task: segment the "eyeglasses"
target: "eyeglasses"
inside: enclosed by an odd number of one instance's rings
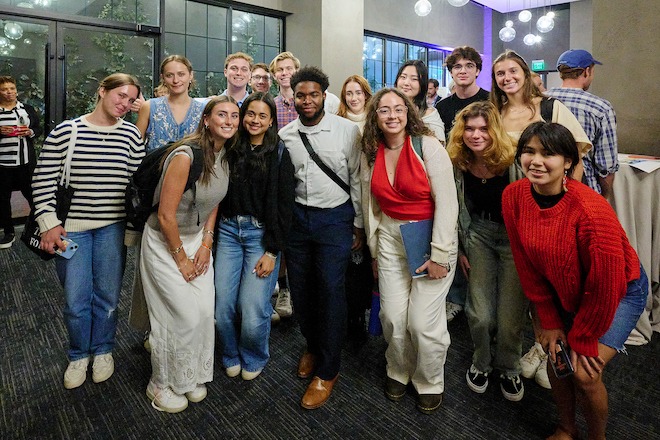
[[[463,65],[461,64],[456,64],[451,67],[452,72],[460,72],[464,67],[466,71],[472,71],[476,69],[476,64],[472,63],[467,63]]]
[[[399,106],[394,108],[385,107],[381,107],[376,110],[377,113],[380,118],[386,118],[392,115],[399,117],[406,115],[409,109],[405,106]]]
[[[266,82],[270,80],[270,75],[253,75],[252,77],[256,82],[266,81]]]

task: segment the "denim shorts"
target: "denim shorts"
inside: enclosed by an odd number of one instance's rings
[[[648,287],[648,279],[643,267],[640,265],[640,278],[630,281],[627,285],[626,295],[621,300],[609,329],[599,340],[600,343],[615,349],[619,352],[623,352],[625,348],[624,344],[631,332],[635,327],[641,314],[644,310],[647,301]]]

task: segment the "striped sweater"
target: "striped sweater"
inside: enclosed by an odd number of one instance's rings
[[[75,190],[65,225],[65,231],[78,232],[98,228],[121,221],[125,218],[124,204],[125,192],[129,177],[134,173],[145,154],[141,134],[136,126],[121,119],[114,126],[99,126],[92,124],[83,116],[71,121],[66,121],[60,124],[50,133],[45,141],[33,175],[32,184],[33,197],[36,209],[35,215],[41,231],[46,231],[62,223],[55,214],[56,205],[55,192],[63,171],[73,123],[77,124],[78,132],[71,164],[70,184]]]
[[[552,298],[557,298],[564,310],[574,314],[573,325],[567,335],[569,344],[577,353],[589,356],[598,356],[598,339],[609,329],[620,301],[627,291],[627,283],[640,277],[640,265],[639,260],[613,210],[604,198],[585,185],[572,179],[568,180],[568,190],[557,204],[551,208],[543,209],[534,201],[529,180],[525,178],[509,185],[503,193],[503,214],[516,266],[524,292],[535,305],[543,329],[557,329],[565,327]]]

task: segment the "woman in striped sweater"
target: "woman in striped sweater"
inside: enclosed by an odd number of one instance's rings
[[[534,305],[541,325],[539,340],[553,363],[561,350],[560,341],[570,347],[570,359],[575,372],[562,380],[548,370],[554,400],[558,406],[559,424],[551,440],[579,438],[575,411],[579,400],[587,423],[589,439],[605,439],[608,404],[607,391],[601,377],[606,366],[618,352],[625,351],[624,343],[646,305],[648,279],[613,210],[604,198],[571,176],[579,160],[578,147],[570,131],[561,124],[536,122],[528,126],[520,137],[517,152],[526,178],[509,185],[503,192],[502,210],[517,270],[525,294]]]
[[[58,125],[46,139],[33,176],[32,187],[38,225],[42,232],[41,249],[50,253],[66,247],[61,238],[66,237],[79,245],[77,252],[69,259],[56,258],[56,270],[65,294],[64,316],[69,335],[69,365],[64,375],[64,386],[68,389],[76,388],[85,381],[90,355],[93,359],[93,382],[98,383],[106,380],[114,373],[113,351],[117,321],[117,310],[126,252],[123,242],[125,223],[124,201],[125,191],[129,178],[137,168],[144,155],[144,149],[141,134],[137,127],[121,119],[130,109],[132,102],[139,96],[140,88],[135,77],[121,73],[116,73],[105,78],[98,87],[96,108],[90,113]],[[57,217],[55,192],[62,172],[74,125],[77,131],[71,165],[70,184],[75,190],[68,215],[64,225]]]

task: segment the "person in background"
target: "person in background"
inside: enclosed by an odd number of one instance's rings
[[[225,60],[224,69],[224,74],[227,80],[227,89],[221,94],[225,96],[231,96],[238,103],[239,109],[245,100],[249,95],[247,88],[248,83],[250,82],[253,59],[251,56],[242,52],[237,52],[227,56]]]
[[[618,150],[616,128],[616,117],[612,105],[606,100],[588,92],[594,78],[595,64],[602,64],[595,60],[591,54],[584,50],[570,50],[563,53],[558,59],[557,66],[563,85],[559,88],[551,88],[546,94],[559,100],[575,115],[593,145],[593,149],[583,158],[584,170],[584,183],[607,198],[611,194],[615,173],[618,169]]]
[[[443,122],[435,108],[427,106],[426,98],[428,83],[428,69],[422,60],[408,60],[400,67],[395,80],[395,87],[401,90],[414,104],[421,119],[440,141],[443,145],[446,139]]]
[[[151,325],[150,335],[152,374],[145,393],[156,410],[172,413],[184,411],[190,402],[198,403],[207,396],[206,384],[213,379],[214,341],[214,302],[215,296],[212,248],[218,206],[226,194],[228,185],[228,167],[224,159],[226,146],[232,144],[238,127],[239,109],[233,98],[225,96],[210,98],[204,109],[198,126],[194,133],[173,144],[167,152],[162,164],[162,174],[153,199],[159,201],[158,210],[149,217],[143,231],[139,264]],[[185,187],[194,157],[192,148],[200,148],[203,158],[202,172],[194,187],[186,191]]]
[[[482,58],[477,50],[468,46],[462,46],[454,49],[446,60],[446,67],[452,78],[451,84],[455,87],[450,96],[438,102],[435,106],[444,124],[446,137],[449,137],[450,130],[453,126],[456,114],[473,102],[488,100],[489,92],[477,85],[476,81],[482,69]],[[467,281],[462,271],[457,271],[452,286],[448,295],[446,309],[448,322],[450,322],[463,311],[465,305],[467,292]]]
[[[277,119],[278,127],[281,129],[299,117],[295,109],[294,94],[290,84],[291,77],[300,67],[300,61],[292,53],[287,51],[279,54],[272,60],[269,66],[270,73],[273,75],[279,87],[279,94],[275,97],[275,101],[277,110]]]
[[[248,97],[241,108],[238,141],[227,150],[227,161],[230,171],[229,190],[219,209],[220,218],[218,227],[215,278],[216,297],[215,316],[223,365],[229,378],[240,375],[245,380],[251,380],[259,376],[269,360],[269,339],[272,308],[270,299],[279,269],[279,257],[285,246],[293,206],[294,188],[294,173],[289,154],[277,135],[276,106],[270,94],[257,91]]]
[[[531,78],[533,82],[541,93],[546,96],[546,89],[543,80],[539,74],[533,71],[531,71]]]
[[[169,90],[166,85],[161,82],[154,90],[154,97],[156,98],[166,96],[169,94]]]
[[[263,63],[255,63],[252,67],[252,72],[250,81],[250,85],[252,92],[256,92],[269,93],[272,83],[271,76],[267,65]]]
[[[489,378],[495,369],[499,371],[500,391],[507,400],[518,401],[524,397],[524,386],[520,378],[521,369],[520,360],[522,348],[523,328],[528,305],[520,285],[501,211],[502,192],[510,183],[524,177],[519,165],[514,161],[515,149],[513,142],[503,128],[498,111],[488,100],[470,104],[457,115],[450,136],[447,149],[455,168],[454,172],[459,203],[459,233],[461,248],[459,265],[469,282],[465,309],[474,347],[471,365],[466,374],[467,385],[475,393],[484,393],[489,385]]]
[[[534,305],[541,325],[540,342],[552,362],[559,362],[560,341],[564,344],[574,370],[573,374],[559,379],[549,368],[548,373],[560,421],[555,432],[548,439],[555,440],[574,439],[580,437],[576,421],[576,409],[579,404],[582,408],[590,439],[605,439],[608,411],[608,394],[602,379],[606,367],[618,352],[625,352],[624,344],[642,312],[647,301],[648,279],[636,253],[632,247],[612,208],[605,199],[571,176],[580,158],[580,151],[569,129],[560,124],[539,121],[527,126],[519,139],[516,155],[520,160],[526,178],[513,183],[503,191],[502,212],[524,293]]]
[[[140,130],[146,142],[147,152],[163,146],[170,142],[176,141],[193,132],[198,125],[205,104],[190,97],[189,93],[194,84],[194,77],[192,65],[186,57],[179,55],[170,55],[161,62],[160,69],[160,77],[162,82],[167,88],[169,93],[165,96],[149,99],[140,106],[136,125]]]
[[[34,146],[34,139],[42,134],[39,118],[34,108],[28,104],[18,101],[16,81],[12,76],[0,76],[0,226],[3,230],[4,235],[0,239],[0,249],[10,248],[15,240],[15,234],[12,215],[11,196],[13,191],[20,190],[32,210],[33,204],[31,185],[32,173],[36,164],[36,156]]]
[[[456,269],[457,253],[457,222],[458,206],[451,161],[446,151],[421,120],[418,110],[402,90],[385,88],[378,91],[368,104],[368,114],[362,139],[362,155],[360,173],[363,195],[362,207],[369,247],[379,284],[381,309],[380,317],[387,346],[385,354],[387,366],[386,397],[395,402],[404,397],[408,383],[412,382],[417,394],[417,409],[423,413],[430,414],[439,408],[443,400],[444,384],[444,366],[450,341],[446,320],[445,301]],[[400,225],[432,218],[432,238],[430,244],[430,257],[416,272],[428,271],[428,275],[413,277],[410,272],[400,230]],[[414,145],[421,136],[421,148],[418,153]]]
[[[126,255],[124,243],[125,221],[124,202],[126,185],[144,156],[144,148],[140,132],[136,126],[122,119],[140,93],[140,87],[135,77],[122,73],[116,73],[105,78],[99,83],[96,106],[92,112],[75,119],[61,123],[46,138],[33,176],[32,185],[35,207],[35,217],[42,232],[41,249],[49,253],[66,248],[63,236],[79,245],[78,250],[68,259],[58,257],[55,261],[55,268],[60,282],[64,289],[64,317],[69,337],[68,366],[64,374],[64,388],[71,389],[81,386],[85,381],[90,358],[93,358],[93,382],[98,383],[109,379],[114,371],[113,353],[118,314],[118,306]],[[70,171],[69,185],[75,189],[66,220],[63,225],[56,215],[57,204],[56,192],[74,130],[77,130]]]
[[[482,60],[481,56],[477,50],[468,46],[462,46],[454,49],[451,54],[447,57],[445,64],[452,78],[452,84],[454,84],[454,88],[450,96],[437,102],[435,108],[437,109],[444,124],[447,137],[453,125],[456,114],[468,105],[474,102],[488,100],[489,95],[488,91],[478,86],[476,81],[482,69]]]
[[[313,377],[300,403],[304,409],[314,409],[324,405],[329,398],[339,375],[342,343],[345,329],[346,311],[345,276],[351,251],[361,248],[364,238],[360,201],[358,127],[350,121],[324,111],[324,100],[329,81],[327,75],[315,67],[305,67],[294,74],[291,80],[299,119],[280,129],[279,134],[289,152],[295,171],[295,202],[290,235],[285,253],[292,295],[301,330],[307,345],[298,365],[298,376],[304,379]],[[329,169],[325,172],[310,155],[304,139]],[[336,180],[329,176],[334,173]]]
[[[427,101],[427,106],[430,108],[434,108],[436,105],[443,97],[438,94],[440,85],[437,79],[432,78],[428,80]]]
[[[348,339],[360,344],[366,341],[366,327],[365,312],[370,306],[374,283],[371,267],[371,260],[367,246],[362,246],[362,248],[352,251],[346,277],[347,315],[347,335]],[[343,85],[340,97],[341,101],[337,115],[355,122],[362,133],[366,118],[366,105],[372,97],[372,92],[367,80],[359,75],[352,75],[346,79]]]

